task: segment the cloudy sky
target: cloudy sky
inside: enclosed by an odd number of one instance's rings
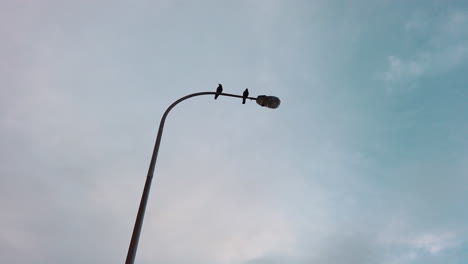
[[[377,264],[465,264],[468,260],[468,9],[467,1],[426,0],[404,1],[249,0],[229,1],[207,0],[199,1],[157,0],[116,1],[0,0],[0,263],[124,263],[161,113],[175,100],[192,92],[213,91],[222,82],[225,92],[240,94],[247,86],[252,96],[263,94],[280,96],[283,104],[276,110],[260,108],[253,101],[243,105],[238,98],[205,96],[194,98],[177,106],[167,120],[137,256],[136,263],[197,264]]]

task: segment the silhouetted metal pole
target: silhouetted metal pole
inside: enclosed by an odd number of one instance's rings
[[[130,243],[126,260],[126,264],[133,264],[135,259],[136,254],[140,235],[149,194],[154,172],[156,162],[160,145],[163,130],[166,118],[172,108],[173,108],[179,103],[183,101],[192,97],[204,95],[212,95],[217,94],[214,92],[201,92],[188,95],[179,99],[169,106],[164,113],[160,122],[159,128],[153,152],[149,167],[145,184],[141,200]],[[232,97],[243,98],[243,96],[224,93],[220,93],[221,96],[227,96]],[[257,100],[257,98],[247,97],[247,99],[253,100]]]

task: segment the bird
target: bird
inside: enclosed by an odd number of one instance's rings
[[[216,100],[221,93],[222,93],[223,89],[222,85],[220,84],[219,84],[216,90],[216,93],[214,99]]]
[[[246,88],[244,92],[243,93],[243,99],[242,104],[245,104],[247,98],[249,94],[249,92],[247,88]]]

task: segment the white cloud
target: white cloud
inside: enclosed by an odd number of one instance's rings
[[[417,11],[404,25],[404,29],[409,32],[416,32],[425,31],[429,25],[430,19],[427,13],[421,11]]]
[[[388,70],[382,74],[382,79],[388,82],[392,82],[409,80],[421,77],[428,69],[428,64],[425,60],[421,58],[408,60],[404,60],[395,56],[388,56],[387,61],[388,59]]]
[[[420,12],[416,13],[404,26],[404,27],[410,37],[416,34],[425,35],[426,39],[420,50],[415,51],[413,55],[406,58],[395,55],[391,55],[387,57],[387,69],[379,75],[380,79],[390,84],[401,83],[407,84],[415,81],[427,75],[439,74],[447,72],[466,62],[468,58],[468,34],[466,30],[468,27],[468,13],[460,11],[451,11],[434,19]]]
[[[445,250],[452,247],[456,246],[458,243],[457,238],[454,233],[448,232],[442,233],[426,233],[418,236],[409,241],[410,246],[414,247],[416,249],[420,249],[432,255],[436,255],[441,253]]]

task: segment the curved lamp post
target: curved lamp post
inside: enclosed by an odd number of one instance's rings
[[[148,171],[146,180],[135,223],[126,259],[126,264],[133,264],[135,259],[137,249],[140,235],[145,212],[148,199],[158,153],[163,130],[166,118],[172,108],[181,102],[192,97],[204,95],[213,95],[217,92],[198,92],[200,93],[195,93],[182,97],[169,106],[162,116],[150,164]],[[251,97],[247,97],[247,99],[254,100],[261,106],[275,109],[280,105],[280,100],[278,97],[261,95],[256,98]],[[219,94],[223,96],[243,98],[243,96],[224,93]]]

